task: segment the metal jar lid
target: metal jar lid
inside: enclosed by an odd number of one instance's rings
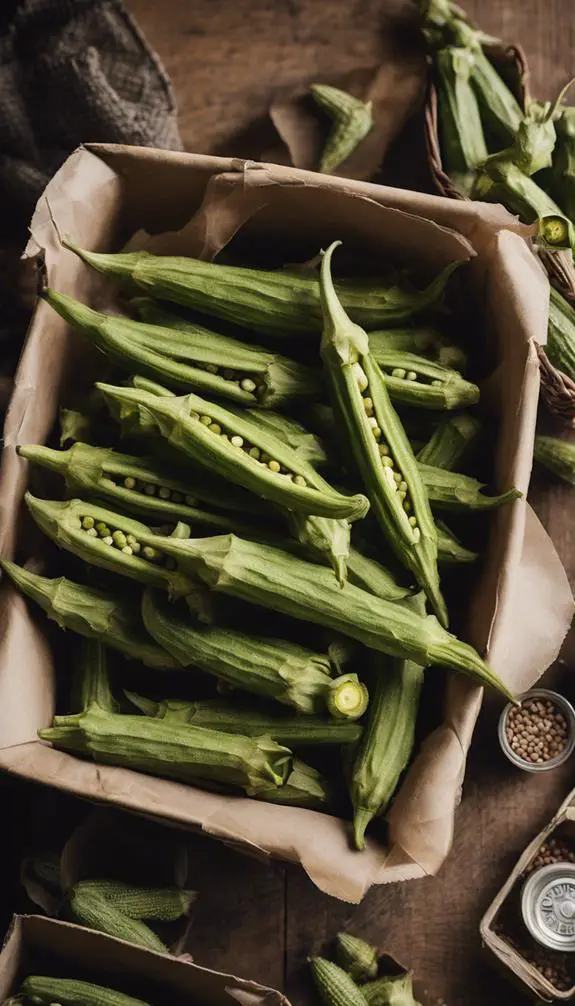
[[[549,949],[575,953],[575,863],[557,863],[543,867],[532,874],[524,884],[521,897],[521,909],[524,923],[536,941]]]
[[[551,770],[561,765],[570,758],[575,749],[575,710],[569,701],[562,695],[549,689],[539,688],[534,688],[519,696],[520,700],[535,699],[550,700],[564,716],[568,727],[568,733],[566,747],[554,758],[540,763],[530,762],[520,757],[512,748],[507,737],[507,721],[509,714],[514,707],[512,703],[508,703],[504,708],[500,716],[498,727],[498,736],[501,748],[509,760],[516,766],[529,773],[538,773]]]

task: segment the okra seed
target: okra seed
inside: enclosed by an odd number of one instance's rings
[[[208,416],[204,415],[200,417],[200,423],[205,426],[209,427],[212,423],[212,418]]]
[[[411,503],[409,499],[405,499],[403,506],[406,513],[410,512],[412,508]]]
[[[107,526],[103,526],[103,527],[99,532],[100,536],[102,537],[106,537],[111,536],[112,532]]]
[[[434,380],[431,382],[431,386],[434,387],[441,387],[443,382],[440,380]]]
[[[123,554],[129,555],[133,555],[133,550],[131,546],[127,545],[125,545],[121,550]]]
[[[126,534],[126,540],[129,545],[132,546],[137,543],[137,540],[134,535],[130,534]]]
[[[411,381],[417,381],[417,373],[413,371],[408,371],[406,374],[406,380]]]
[[[405,499],[407,494],[403,491],[398,490],[397,497],[402,503]]]
[[[161,487],[158,491],[158,495],[161,499],[165,500],[169,500],[171,494],[170,490],[166,487]]]
[[[151,561],[156,561],[159,557],[159,552],[154,548],[150,546],[145,546],[143,549],[143,554],[145,558]]]
[[[413,515],[409,517],[409,523],[412,527],[416,527],[417,525],[417,518]]]
[[[225,442],[229,442],[229,438],[230,439],[228,435],[224,433],[223,432],[220,436],[220,439]]]
[[[197,420],[201,419],[199,413],[195,411],[192,411],[188,414],[191,419]]]
[[[357,363],[352,364],[352,372],[358,386],[359,390],[363,393],[367,388],[369,383],[366,375],[363,369],[360,364],[356,362]]]
[[[400,368],[393,368],[391,376],[396,378],[405,379],[406,375],[406,371],[404,369]]]
[[[123,546],[127,544],[127,538],[124,532],[120,530],[113,531],[112,537],[114,544]]]
[[[386,467],[393,468],[393,460],[388,454],[381,456],[381,461],[383,466]]]
[[[398,488],[402,491],[407,492],[407,484],[404,480],[400,480]]]
[[[98,532],[95,527],[90,527],[86,529],[87,536],[88,535],[94,537],[98,537]]]
[[[147,484],[144,489],[144,493],[149,496],[154,496],[156,493],[156,487],[152,484]]]
[[[382,435],[382,433],[381,429],[377,426],[372,429],[372,431],[373,435],[376,441],[379,441]]]
[[[373,416],[369,416],[368,419],[368,423],[371,428],[374,429],[378,427],[378,423],[376,418]]]
[[[208,428],[210,432],[211,432],[216,435],[220,435],[222,431],[220,425],[216,423],[212,423]]]
[[[363,401],[365,411],[368,416],[372,415],[374,410],[374,406],[373,401],[370,397],[365,397]]]
[[[252,393],[256,390],[257,384],[250,378],[244,378],[240,383],[241,389],[248,393]]]
[[[280,463],[273,459],[268,462],[268,468],[273,472],[279,473],[281,469],[281,467]]]
[[[136,485],[136,479],[132,477],[126,477],[123,483],[125,488],[129,490],[133,490]]]
[[[244,441],[242,437],[238,435],[235,435],[230,438],[230,442],[234,447],[242,448],[244,444]]]
[[[108,534],[111,532],[107,529],[107,525],[103,522],[101,521],[97,523],[96,522],[95,527],[98,533],[101,533]]]
[[[185,503],[189,506],[195,506],[196,502],[196,500],[193,496],[189,495],[185,495]]]
[[[306,479],[302,476],[298,474],[296,474],[293,479],[294,483],[299,486],[306,486],[307,484]]]
[[[114,543],[112,536],[106,536],[101,539],[103,543],[111,547]]]
[[[260,455],[259,459],[262,464],[267,464],[271,459],[269,455],[262,451]]]
[[[401,473],[397,471],[393,471],[393,475],[394,478],[397,484],[401,483],[402,479]],[[399,485],[398,486],[398,488],[402,488]]]
[[[208,364],[205,366],[205,370],[209,373],[214,374],[218,374],[219,370],[218,366],[214,364]]]
[[[82,518],[82,527],[86,530],[93,529],[94,525],[94,520],[91,516],[87,516]]]
[[[139,542],[135,541],[134,542],[130,542],[130,546],[132,549],[133,554],[137,554],[141,551],[141,546]]]
[[[251,457],[257,460],[260,458],[260,452],[259,448],[255,447],[249,448],[248,455]]]
[[[382,443],[380,444],[379,445],[379,452],[382,457],[385,456],[389,455],[389,448],[387,444],[383,443]]]

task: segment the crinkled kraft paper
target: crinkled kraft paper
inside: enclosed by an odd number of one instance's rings
[[[465,203],[267,164],[125,147],[94,146],[75,151],[47,188],[32,222],[28,254],[43,253],[50,285],[87,302],[99,302],[102,279],[62,247],[59,236],[69,234],[82,246],[103,251],[130,245],[163,252],[185,252],[211,259],[233,239],[281,250],[288,262],[306,261],[337,237],[343,240],[346,250],[414,266],[426,279],[451,260],[470,261],[466,271],[488,339],[496,345],[498,366],[483,389],[485,405],[497,419],[496,480],[498,492],[514,485],[526,495],[529,483],[539,384],[536,342],[546,343],[548,283],[529,246],[528,232],[500,207]],[[443,723],[424,743],[408,772],[389,814],[389,847],[371,837],[363,853],[351,850],[349,823],[317,812],[218,795],[112,766],[97,766],[38,743],[36,730],[49,724],[54,710],[54,669],[40,620],[32,619],[25,602],[6,586],[0,609],[0,767],[93,798],[200,829],[256,855],[298,861],[319,888],[338,898],[357,903],[372,884],[419,877],[437,871],[449,851],[468,751],[481,701],[481,691],[462,678],[452,678],[446,690]],[[487,554],[470,603],[466,635],[510,686],[519,692],[531,686],[556,656],[574,613],[571,592],[552,543],[523,498],[496,512]],[[71,367],[77,381],[94,376],[78,364],[78,341],[48,305],[40,302],[24,350],[7,419],[0,489],[0,550],[10,558],[19,540],[21,559],[33,558],[18,523],[28,472],[13,448],[20,442],[44,442],[55,422],[60,385]]]

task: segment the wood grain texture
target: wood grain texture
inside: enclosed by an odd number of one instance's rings
[[[395,954],[418,973],[433,994],[452,1006],[518,1006],[527,1000],[490,968],[480,949],[478,921],[521,849],[552,813],[573,783],[571,767],[540,777],[517,774],[500,756],[495,738],[497,706],[488,704],[482,713],[469,764],[462,807],[458,813],[454,851],[438,878],[373,890],[358,909],[320,895],[301,870],[276,864],[263,865],[201,838],[195,844],[202,891],[188,948],[198,962],[283,986],[296,1006],[310,1006],[314,1002],[305,965],[308,952],[325,949],[339,928],[348,928]],[[182,137],[187,150],[248,156],[274,137],[266,112],[273,98],[297,85],[379,62],[389,49],[389,24],[401,22],[409,8],[407,1],[365,0],[177,0],[159,6],[157,0],[128,0],[128,6],[171,74],[179,106]],[[524,46],[531,68],[534,94],[548,99],[575,73],[575,5],[572,0],[466,0],[467,8],[485,30]],[[575,544],[570,515],[574,491],[537,477],[531,496],[550,533],[575,584]],[[561,664],[552,674],[574,699],[575,683]],[[569,638],[564,652],[572,667],[573,641]]]

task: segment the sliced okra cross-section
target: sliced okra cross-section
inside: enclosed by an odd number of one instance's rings
[[[321,349],[335,410],[341,420],[377,519],[387,540],[405,566],[412,571],[442,624],[448,625],[447,610],[440,590],[437,563],[437,534],[426,491],[410,444],[400,420],[391,403],[380,369],[371,356],[366,333],[349,319],[338,300],[331,277],[331,257],[339,242],[334,242],[323,255],[320,281],[324,319]]]
[[[235,413],[193,394],[182,397],[162,398],[140,389],[98,384],[113,413],[121,412],[124,417],[131,410],[151,421],[169,444],[209,470],[280,505],[306,513],[353,520],[363,518],[369,509],[369,502],[364,495],[346,496],[336,490],[278,436]]]

